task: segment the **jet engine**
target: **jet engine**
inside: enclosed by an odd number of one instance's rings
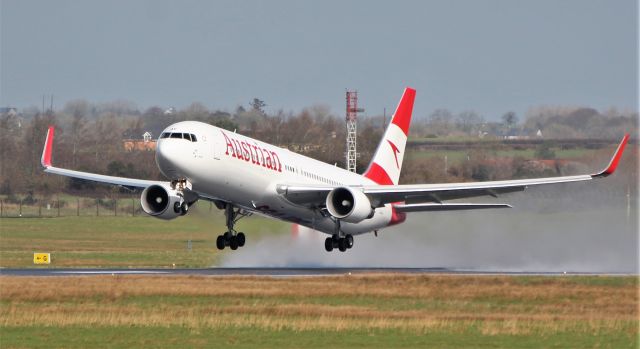
[[[141,197],[141,205],[145,213],[155,217],[168,220],[176,218],[185,213],[181,211],[181,206],[184,201],[181,195],[169,186],[161,185],[151,185],[143,190]]]
[[[361,191],[346,187],[341,187],[333,189],[327,196],[326,205],[327,209],[332,216],[343,221],[351,223],[357,223],[365,219],[373,217],[374,210],[368,197]]]

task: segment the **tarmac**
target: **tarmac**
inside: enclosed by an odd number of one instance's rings
[[[43,277],[72,276],[119,275],[186,275],[219,277],[224,276],[255,276],[278,277],[303,277],[375,274],[421,274],[482,275],[496,276],[501,275],[513,276],[526,275],[554,276],[575,275],[624,276],[637,276],[637,274],[621,273],[590,273],[565,271],[561,272],[541,271],[505,271],[487,270],[435,268],[319,268],[312,267],[308,268],[237,268],[167,269],[87,269],[76,268],[72,269],[48,268],[0,269],[0,276],[30,276]]]

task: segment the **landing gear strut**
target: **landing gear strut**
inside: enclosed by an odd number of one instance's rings
[[[228,231],[218,236],[216,240],[216,246],[219,250],[223,250],[226,246],[230,246],[231,250],[236,250],[240,247],[242,247],[245,245],[246,239],[244,232],[236,232],[234,228],[235,223],[244,217],[251,214],[244,212],[239,209],[235,209],[231,204],[225,204],[225,211],[226,223]]]
[[[336,219],[336,227],[332,236],[325,239],[325,250],[330,253],[335,248],[339,249],[339,251],[344,252],[348,249],[352,248],[354,244],[354,239],[352,235],[348,234],[344,235],[340,228],[340,221]]]

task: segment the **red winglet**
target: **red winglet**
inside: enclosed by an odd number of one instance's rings
[[[625,134],[614,155],[606,169],[596,174],[591,175],[593,178],[604,177],[608,176],[614,173],[619,163],[619,162],[629,138],[629,134]]]
[[[42,166],[47,167],[51,167],[52,146],[54,135],[54,128],[53,126],[49,126],[49,127],[46,138],[42,156],[41,161]]]

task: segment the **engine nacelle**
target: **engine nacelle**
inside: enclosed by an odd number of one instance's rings
[[[176,218],[182,214],[179,207],[183,200],[181,196],[178,195],[178,192],[167,185],[151,185],[143,190],[141,197],[141,205],[145,213],[155,217],[168,220]]]
[[[374,211],[368,198],[362,191],[346,187],[341,187],[333,189],[327,196],[326,205],[327,209],[332,216],[343,221],[351,223],[357,223],[365,219],[373,217]]]

